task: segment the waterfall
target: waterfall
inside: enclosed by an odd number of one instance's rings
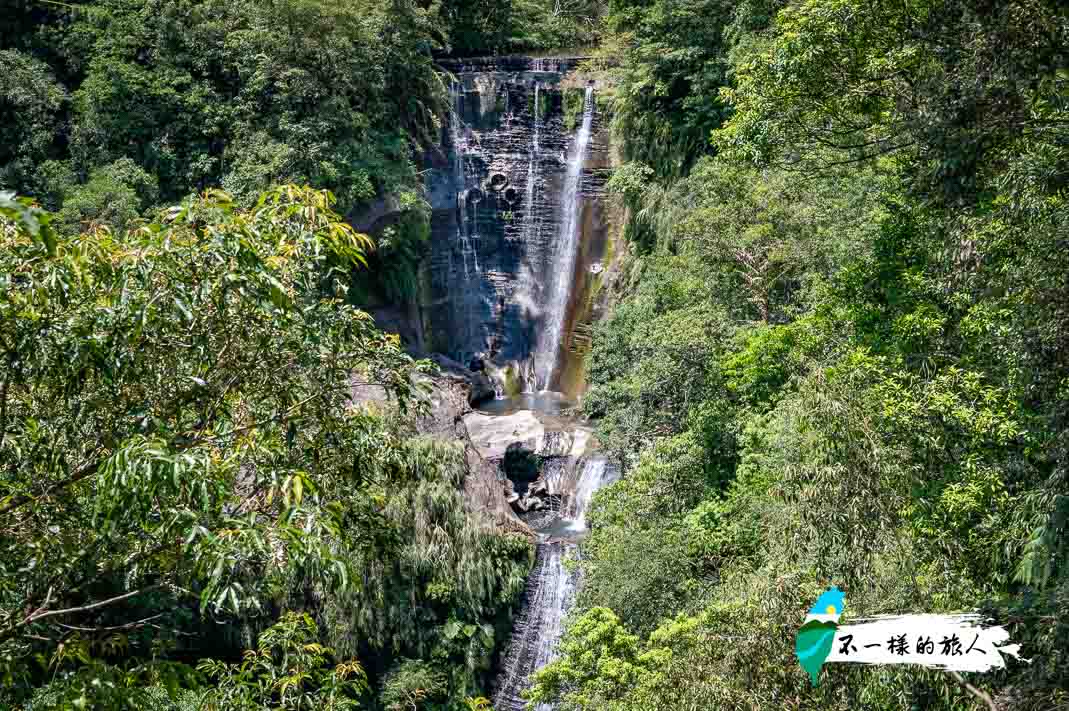
[[[581,382],[563,384],[562,372],[570,373],[568,332],[587,263],[599,260],[609,237],[604,225],[593,223],[584,231],[582,215],[598,205],[609,158],[605,141],[594,138],[594,88],[581,92],[582,120],[576,125],[569,121],[580,58],[564,57],[541,59],[512,56],[469,60],[440,60],[453,79],[448,127],[443,127],[442,151],[428,151],[424,165],[426,195],[432,209],[427,300],[420,303],[432,348],[466,364],[473,354],[481,354],[498,398],[479,405],[490,416],[509,416],[522,410],[537,410],[558,424],[571,418],[562,412],[562,404],[581,390]],[[491,693],[496,711],[522,711],[527,707],[522,695],[529,686],[531,674],[552,661],[581,580],[566,562],[579,554],[593,494],[612,479],[615,470],[601,456],[582,457],[583,443],[572,455],[574,442],[549,446],[551,426],[544,437],[543,496],[534,511],[522,502],[513,506],[526,517],[537,535],[536,558],[506,651],[500,658]],[[530,394],[515,398],[518,384]]]
[[[573,576],[564,566],[562,546],[551,546],[546,566],[545,585],[549,593],[541,610],[541,619],[540,632],[534,660],[535,669],[541,668],[557,658],[556,647],[561,635],[563,621],[574,592]],[[549,704],[539,704],[535,711],[550,711],[553,707]]]
[[[582,224],[582,216],[600,203],[608,155],[594,111],[594,90],[575,89],[571,74],[580,62],[574,58],[535,59],[512,56],[471,60],[441,60],[442,69],[449,72],[450,99],[440,145],[427,151],[423,161],[425,194],[431,209],[431,235],[421,318],[428,345],[452,359],[465,362],[478,353],[502,366],[513,363],[517,389],[535,393],[547,389],[573,391],[579,382],[559,383],[560,373],[572,373],[569,344],[572,310],[578,306],[575,291],[585,285],[584,269],[606,242],[606,226],[600,223]],[[581,109],[582,121],[566,121],[565,110]]]
[[[575,588],[573,576],[564,565],[566,550],[564,544],[545,544],[538,547],[536,564],[529,577],[525,607],[515,625],[508,654],[498,680],[498,689],[493,699],[493,708],[497,711],[523,711],[526,703],[520,694],[527,688],[530,673],[554,660],[563,622]],[[546,704],[540,704],[537,711],[549,711],[552,707]]]
[[[459,82],[453,81],[451,91],[453,101],[450,124],[451,138],[455,149],[454,168],[456,203],[458,214],[458,231],[461,244],[461,256],[463,261],[465,281],[471,278],[468,262],[469,254],[473,259],[475,273],[479,272],[478,257],[472,242],[468,222],[469,202],[476,206],[480,193],[478,189],[468,189],[465,165],[465,155],[470,149],[468,142],[468,132],[462,118],[461,98],[463,89]]]
[[[567,171],[561,197],[562,216],[558,238],[550,251],[552,268],[547,286],[547,296],[544,306],[544,330],[539,341],[535,356],[539,389],[549,390],[559,364],[562,340],[577,254],[578,241],[581,230],[580,217],[582,178],[583,168],[590,140],[594,108],[593,87],[588,86],[586,90],[582,122],[567,162]]]
[[[572,529],[576,531],[586,531],[586,514],[594,492],[603,485],[606,472],[606,459],[598,457],[587,461],[584,466],[577,482],[574,497],[574,510],[572,516]]]
[[[538,218],[538,211],[536,207],[536,183],[538,179],[538,163],[540,151],[540,126],[541,120],[539,115],[540,93],[540,83],[536,81],[534,89],[534,104],[531,154],[529,159],[526,190],[526,208],[527,212],[525,229],[526,237],[529,243],[537,238]]]
[[[526,214],[524,232],[525,244],[532,245],[539,244],[541,237],[541,219],[536,189],[540,176],[539,165],[541,149],[540,82],[536,80],[534,88],[531,153],[528,163],[526,190]],[[524,265],[522,272],[523,281],[521,287],[523,305],[530,313],[534,306],[532,291],[536,286],[536,281],[528,265]],[[524,393],[534,393],[537,386],[537,377],[530,362],[526,360],[522,379]]]
[[[526,708],[522,693],[529,685],[530,674],[555,660],[566,616],[572,604],[579,580],[564,564],[568,556],[578,552],[577,538],[586,531],[586,514],[594,493],[600,488],[616,479],[616,473],[604,457],[596,456],[584,460],[568,510],[572,511],[571,519],[564,519],[565,529],[572,537],[538,545],[535,567],[529,577],[522,611],[514,627],[509,646],[496,682],[493,706],[496,711],[522,711]],[[535,711],[553,711],[553,705],[539,704]]]
[[[479,237],[479,226],[477,210],[483,194],[476,187],[465,191],[466,197],[464,201],[465,205],[461,235],[464,254],[471,254],[475,274],[481,273],[477,250],[475,246]],[[467,211],[469,203],[473,214],[469,228],[467,221]],[[467,263],[465,258],[465,269],[467,269]]]

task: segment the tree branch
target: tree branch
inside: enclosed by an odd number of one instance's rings
[[[999,711],[998,707],[992,698],[985,692],[974,686],[963,678],[960,673],[953,671],[949,671],[950,675],[961,685],[972,694],[984,702],[991,711]]]
[[[44,604],[21,621],[9,624],[8,628],[0,632],[0,643],[17,634],[18,629],[45,619],[57,616],[92,611],[131,598],[158,587],[157,584],[126,593],[86,605],[58,610],[45,610],[51,598],[52,590],[49,590]]]
[[[136,596],[153,589],[159,587],[159,585],[154,585],[136,590],[93,603],[81,606],[59,610],[46,611],[32,614],[24,620],[23,624],[31,624],[43,619],[60,615],[84,612],[97,609]]]
[[[161,613],[139,620],[120,625],[103,627],[84,627],[57,623],[62,628],[78,631],[97,632],[108,632],[128,629],[147,624],[153,620],[162,617],[164,613]]]
[[[71,485],[96,474],[103,461],[99,460],[84,467],[67,478],[48,487],[42,493],[35,495],[23,494],[12,498],[7,503],[0,507],[0,515],[7,514],[36,499],[47,497]]]

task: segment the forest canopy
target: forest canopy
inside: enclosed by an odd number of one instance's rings
[[[356,220],[387,200],[400,210],[371,273],[354,275],[353,299],[396,301],[413,297],[419,261],[429,233],[429,209],[423,197],[419,162],[424,151],[436,149],[446,108],[446,81],[433,67],[437,57],[591,45],[602,14],[598,3],[585,0],[469,2],[277,0],[268,3],[242,0],[76,0],[70,4],[43,0],[21,4],[0,27],[0,188],[34,197],[71,232],[90,222],[122,229],[134,219],[208,188],[219,187],[246,204],[274,184],[309,184],[334,192],[340,213]]]
[[[536,673],[527,701],[566,711],[745,709],[1048,711],[1069,706],[1069,7],[1058,0],[270,0],[44,0],[20,4],[0,28],[0,706],[22,709],[389,709],[486,711],[492,675],[534,559],[529,538],[494,525],[462,493],[470,469],[462,444],[426,437],[417,427],[431,366],[408,353],[359,306],[368,292],[399,306],[417,294],[432,220],[421,177],[451,110],[440,58],[514,53],[582,55],[599,77],[596,106],[612,124],[611,230],[620,243],[603,319],[594,325],[581,410],[623,476],[595,494],[575,569],[582,583],[554,661]],[[791,644],[811,602],[832,583],[846,592],[851,616],[975,610],[1007,629],[1030,661],[984,675],[907,667],[831,666],[813,689]],[[400,214],[386,240],[353,225],[386,201]],[[353,388],[378,387],[376,403],[357,402]]]
[[[588,366],[592,387],[583,405],[629,474],[595,496],[591,537],[584,545],[579,609],[561,644],[561,658],[537,674],[531,699],[564,709],[783,708],[785,698],[807,709],[1045,709],[1065,706],[1069,663],[1069,497],[1066,394],[1069,372],[1066,309],[1069,155],[1069,13],[1061,2],[943,0],[907,3],[817,0],[706,4],[708,12],[689,14],[699,3],[610,2],[608,47],[625,57],[614,97],[616,139],[626,160],[610,183],[630,211],[631,275],[612,314],[598,326]],[[980,609],[1024,644],[1033,663],[969,679],[907,667],[835,667],[815,690],[798,670],[791,641],[809,602],[833,583],[845,589],[852,615]]]

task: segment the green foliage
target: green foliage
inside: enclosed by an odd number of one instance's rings
[[[485,52],[492,53],[500,51],[507,46],[513,27],[513,3],[496,0],[480,0],[473,2],[462,0],[445,0],[440,11],[445,25],[448,29],[452,50],[459,56],[470,56]]]
[[[718,348],[717,336],[730,327],[723,310],[710,303],[709,283],[700,267],[684,257],[665,257],[648,265],[634,298],[618,307],[596,330],[589,368],[591,391],[584,400],[584,410],[599,419],[598,431],[605,444],[619,456],[629,456],[656,435],[671,435],[683,430],[686,420],[686,403],[701,400],[704,394],[715,386],[717,375],[708,356]],[[684,370],[679,367],[680,361],[688,364]]]
[[[6,184],[46,199],[58,191],[45,174],[34,175],[34,164],[49,157],[66,162],[85,189],[74,193],[73,218],[107,193],[94,172],[123,159],[131,160],[158,184],[160,199],[169,203],[210,185],[220,185],[247,204],[269,186],[286,182],[307,183],[334,191],[344,212],[364,205],[376,197],[416,187],[418,182],[411,149],[437,139],[438,116],[444,95],[427,51],[437,43],[432,14],[412,2],[332,4],[315,0],[288,0],[282,3],[95,0],[80,12],[58,3],[38,12],[37,53],[52,64],[60,82],[53,80],[43,62],[16,51],[4,51],[4,103],[5,144],[22,146],[18,155],[0,154]],[[67,93],[71,98],[64,144],[52,146]]]
[[[708,479],[704,458],[705,453],[694,434],[689,432],[669,439],[662,439],[644,453],[628,477],[597,497],[589,515],[593,531],[584,544],[584,557],[597,562],[597,574],[585,580],[580,593],[580,602],[585,605],[610,607],[630,628],[646,634],[653,628],[663,611],[686,608],[695,592],[693,565],[698,564],[690,555],[689,533],[682,518],[718,483]],[[633,554],[638,548],[644,552],[640,557]]]
[[[12,467],[0,490],[4,578],[1,634],[9,662],[18,665],[40,644],[23,635],[51,628],[60,616],[117,605],[159,588],[181,596],[175,582],[193,574],[202,608],[237,611],[260,605],[256,587],[270,588],[277,573],[291,565],[318,568],[325,577],[346,577],[324,540],[334,526],[331,498],[340,492],[325,487],[335,463],[320,458],[320,467],[301,462],[300,449],[353,430],[343,394],[352,371],[384,376],[403,396],[408,360],[359,313],[339,308],[329,294],[340,266],[362,258],[362,239],[332,214],[328,195],[288,188],[264,197],[256,211],[237,213],[226,194],[215,193],[169,211],[162,221],[117,239],[103,229],[59,241],[50,257],[22,222],[4,237],[2,337],[6,347],[0,446]],[[261,381],[252,375],[261,367],[271,367],[275,377]],[[275,546],[293,555],[263,555]],[[250,566],[260,568],[256,578],[241,573]],[[321,352],[309,344],[337,344]]]
[[[96,223],[110,226],[118,230],[126,229],[146,209],[157,202],[157,187],[155,178],[144,171],[128,158],[122,158],[107,166],[94,170],[85,184],[68,187],[61,199],[63,207],[57,214],[58,228],[69,234],[79,231],[85,223]]]
[[[588,368],[592,387],[583,407],[598,420],[599,435],[628,468],[624,478],[594,496],[591,536],[583,543],[581,610],[565,639],[577,642],[595,618],[635,646],[593,668],[595,640],[563,647],[561,657],[539,674],[532,698],[568,709],[812,708],[816,709],[975,708],[977,695],[938,670],[834,666],[812,690],[789,645],[808,604],[833,581],[846,591],[852,615],[979,609],[1010,629],[1036,663],[968,680],[1007,709],[1053,708],[1065,703],[1067,638],[1056,617],[1064,607],[1069,555],[1069,501],[1066,497],[1067,378],[1065,300],[1066,154],[1065,7],[1055,2],[811,2],[739,3],[732,13],[708,13],[709,55],[686,54],[716,68],[723,90],[696,115],[638,105],[673,84],[650,82],[640,98],[626,93],[671,51],[640,51],[659,19],[686,20],[689,10],[648,3],[610,6],[616,41],[626,48],[617,120],[637,147],[609,184],[633,210],[629,236],[643,256],[632,263],[639,280],[597,330]],[[649,141],[640,128],[704,122],[715,129],[716,158],[696,158],[702,150]]]
[[[61,127],[61,112],[67,100],[67,93],[44,62],[17,50],[0,48],[0,189],[18,189],[31,179],[36,164],[51,156]]]
[[[745,296],[745,303],[732,305],[732,315],[739,319],[785,323],[813,300],[810,293],[864,240],[879,212],[870,195],[879,184],[878,179],[863,173],[846,179],[797,184],[784,175],[762,173],[709,158],[698,163],[689,177],[674,187],[667,200],[689,206],[684,215],[667,209],[658,230],[678,250],[694,250],[702,261],[712,266],[710,276],[716,280],[716,287],[726,295]]]
[[[331,654],[317,647],[319,636],[342,640],[348,652],[375,649],[382,664],[401,648],[435,658],[460,693],[474,691],[498,640],[493,623],[518,596],[531,557],[528,543],[504,538],[465,509],[460,489],[465,469],[454,447],[415,440],[404,417],[413,398],[413,374],[424,368],[402,352],[397,339],[377,332],[368,316],[346,304],[345,283],[371,244],[333,213],[330,193],[289,186],[265,194],[245,211],[217,190],[163,212],[156,221],[118,235],[102,225],[76,236],[55,233],[51,215],[5,193],[0,199],[4,229],[0,236],[0,335],[6,365],[0,375],[0,450],[5,466],[0,488],[0,629],[4,703],[20,702],[47,675],[63,709],[90,691],[115,695],[114,707],[139,707],[142,690],[161,682],[160,662],[189,658],[187,638],[220,633],[214,622],[263,628],[280,609],[348,610],[344,628],[317,632],[307,617],[284,617],[240,667],[214,666],[207,670],[235,682],[219,690],[254,705],[268,692],[285,709],[352,699],[355,668],[339,676],[324,666]],[[352,402],[353,383],[379,385],[389,399],[380,413]],[[298,670],[273,666],[288,647],[299,648],[311,676],[275,689]],[[452,615],[478,631],[446,645],[441,627]],[[167,687],[173,691],[198,684],[191,676]]]
[[[545,49],[572,48],[592,45],[596,42],[605,10],[605,0],[442,0],[439,15],[452,55],[463,57]]]
[[[165,688],[160,686],[130,687],[116,683],[105,674],[92,677],[90,681],[79,686],[64,682],[53,682],[24,708],[28,711],[78,711],[89,708],[128,709],[132,711],[149,708],[155,711],[201,711],[200,694],[186,690],[173,695]]]
[[[398,202],[399,214],[391,223],[381,228],[376,235],[376,249],[367,272],[354,272],[354,285],[358,289],[366,285],[374,294],[390,303],[397,304],[414,300],[419,292],[420,274],[430,234],[430,206],[415,193],[406,192],[401,195]]]
[[[562,108],[564,125],[568,131],[573,131],[579,126],[584,112],[585,102],[585,90],[576,88],[565,89],[562,93]]]
[[[318,643],[318,627],[308,614],[288,613],[260,635],[257,648],[246,652],[241,664],[228,664],[207,660],[201,662],[197,667],[214,681],[212,688],[203,695],[200,708],[206,711],[252,709],[325,709],[331,711],[361,708],[359,700],[367,688],[366,676],[359,662],[352,660],[332,665],[334,651]]]
[[[628,633],[610,609],[596,606],[576,620],[568,629],[560,645],[560,653],[565,661],[551,664],[537,672],[534,677],[534,686],[529,695],[532,704],[561,699],[563,709],[613,708],[612,704],[643,672],[648,672],[651,659],[639,656],[639,639]]]
[[[492,711],[489,698],[481,697],[468,697],[465,701],[468,711]]]
[[[91,708],[128,709],[132,711],[147,708],[159,709],[163,711],[200,711],[200,694],[181,687],[199,684],[201,680],[198,673],[184,664],[162,661],[125,668],[104,663],[92,657],[91,646],[86,639],[74,635],[55,655],[50,666],[55,676],[26,703],[26,711],[72,711]],[[82,665],[74,669],[63,663],[76,658]],[[109,644],[117,648],[121,646],[120,640],[112,639]]]
[[[817,2],[791,3],[777,15],[772,32],[741,54],[735,66],[736,86],[724,94],[738,111],[717,144],[742,159],[784,159],[814,171],[903,150],[916,160],[909,169],[925,187],[954,201],[974,195],[989,174],[988,161],[998,164],[1001,145],[1018,140],[1045,140],[1066,106],[1063,48],[1069,36],[1069,17],[1063,4],[1055,2],[1010,2],[991,5],[964,0],[939,0],[910,3]]]
[[[624,159],[650,166],[661,179],[676,178],[686,174],[697,158],[706,152],[710,131],[719,126],[727,112],[717,95],[726,80],[723,59],[725,48],[723,29],[732,11],[732,4],[718,0],[700,0],[684,3],[667,0],[610,0],[608,24],[614,34],[608,49],[623,54],[614,101],[614,133],[619,139]]]
[[[422,440],[392,440],[390,447],[393,476],[369,494],[383,505],[374,535],[362,546],[351,545],[347,564],[360,584],[330,596],[324,605],[325,632],[332,645],[344,653],[369,660],[369,671],[390,678],[392,661],[402,655],[427,668],[436,681],[434,693],[457,701],[481,688],[497,643],[507,637],[508,611],[520,599],[533,554],[527,539],[515,534],[503,535],[471,516],[459,490],[465,471],[462,455],[453,447]],[[391,704],[402,696],[389,696]]]
[[[381,699],[387,711],[401,711],[412,708],[417,708],[425,702],[441,698],[445,690],[445,679],[428,664],[412,660],[404,660],[386,678]]]

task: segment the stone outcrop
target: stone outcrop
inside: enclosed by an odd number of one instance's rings
[[[570,419],[528,410],[520,410],[509,414],[495,415],[471,409],[473,383],[482,372],[476,373],[450,358],[436,354],[430,358],[438,364],[440,372],[433,376],[420,376],[420,397],[426,406],[416,425],[422,434],[463,443],[469,473],[465,483],[466,495],[473,508],[487,510],[500,525],[530,533],[530,529],[520,522],[528,520],[537,525],[546,525],[560,513],[562,500],[575,488],[576,464],[584,457],[591,440],[591,429]],[[360,390],[365,402],[382,403],[384,392]]]
[[[471,374],[466,368],[446,358],[438,356],[433,358],[439,364],[440,372],[433,376],[418,376],[422,385],[420,397],[426,406],[425,411],[417,420],[417,429],[421,434],[460,444],[463,448],[467,472],[464,482],[464,495],[472,510],[486,513],[497,526],[505,530],[521,532],[533,539],[534,535],[530,527],[517,516],[507,497],[497,462],[487,458],[472,439],[465,424],[465,417],[471,414]]]
[[[586,454],[592,438],[590,428],[571,419],[529,410],[520,410],[510,414],[494,415],[472,410],[462,417],[473,446],[497,469],[504,499],[519,517],[534,526],[546,526],[559,516],[562,502],[574,491],[577,478],[577,466]]]
[[[476,411],[464,415],[464,422],[475,445],[486,458],[497,460],[503,459],[509,446],[515,443],[522,443],[533,451],[539,451],[545,438],[545,427],[531,410],[522,410],[511,415],[490,415]]]

